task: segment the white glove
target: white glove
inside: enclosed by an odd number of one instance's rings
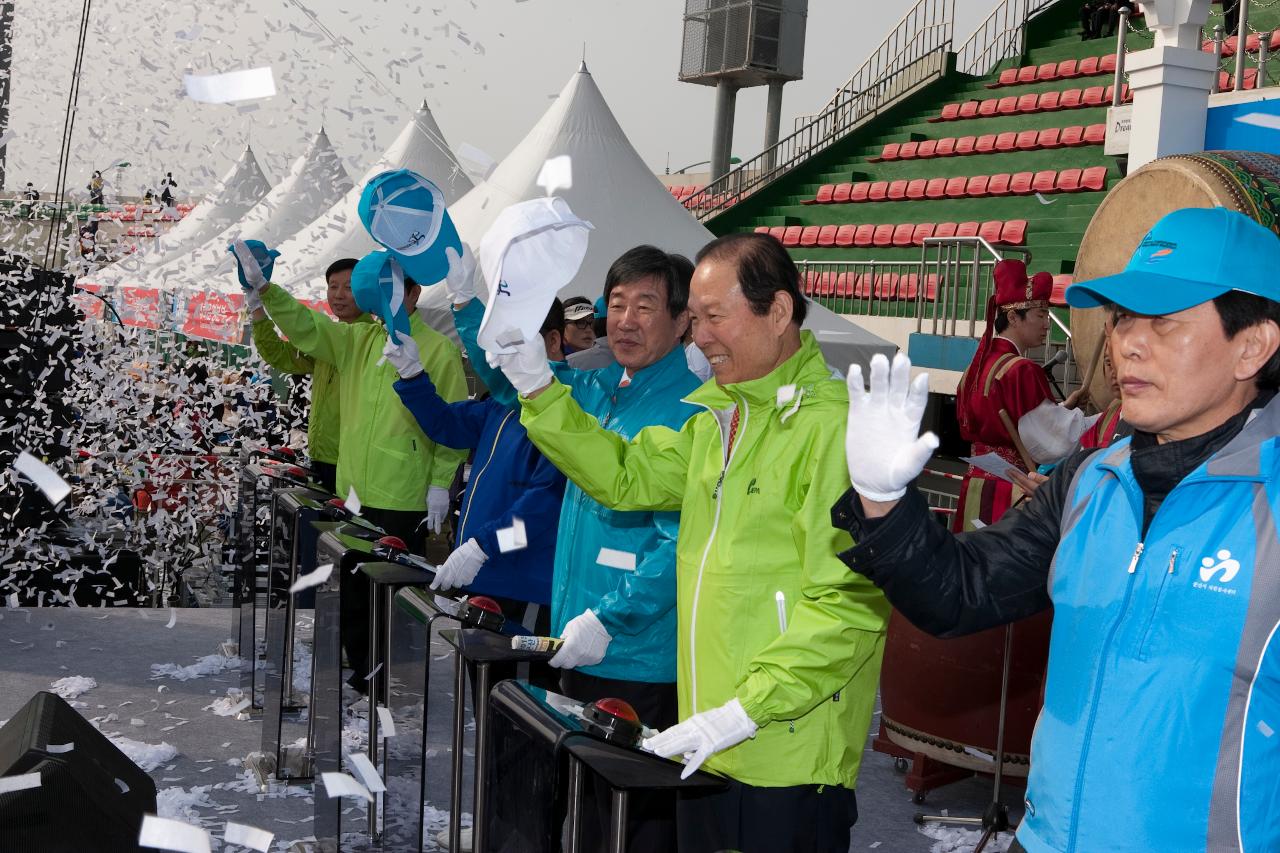
[[[558,652],[550,659],[549,664],[554,667],[569,669],[597,664],[603,660],[612,637],[600,622],[593,610],[587,609],[583,613],[567,622],[560,638],[564,641]]]
[[[686,765],[680,777],[686,779],[695,772],[708,757],[754,736],[758,728],[745,711],[736,697],[720,707],[696,714],[642,742],[643,748],[664,757],[683,755]]]
[[[475,539],[471,538],[452,552],[436,570],[435,578],[429,588],[433,589],[455,589],[467,586],[472,582],[488,558]]]
[[[423,372],[418,346],[412,337],[407,336],[401,337],[398,333],[391,331],[382,352],[385,359],[393,365],[402,379],[411,379]],[[397,344],[393,342],[392,337],[400,338],[401,342]]]
[[[245,307],[251,318],[256,311],[265,310],[258,291],[252,290],[245,293]]]
[[[234,240],[232,245],[239,267],[249,291],[261,294],[269,285],[257,260],[250,249],[243,240]]]
[[[467,302],[476,297],[476,293],[474,281],[477,267],[472,253],[468,245],[464,243],[461,257],[451,248],[446,248],[445,252],[449,265],[445,282],[447,290],[454,304],[461,304]]]
[[[920,436],[919,431],[928,396],[928,375],[923,373],[910,381],[910,360],[904,353],[897,353],[890,372],[888,360],[881,354],[873,356],[870,367],[870,392],[864,391],[861,365],[851,365],[848,376],[849,410],[846,432],[846,457],[852,485],[859,494],[869,500],[883,502],[897,500],[904,495],[908,484],[917,477],[938,445],[938,438],[930,431]]]
[[[427,515],[426,521],[432,533],[440,533],[450,508],[450,501],[448,489],[431,484],[426,497]]]
[[[533,340],[523,342],[515,346],[515,352],[507,354],[486,353],[486,359],[490,366],[501,369],[504,374],[520,395],[526,396],[549,385],[553,378],[548,364],[545,344],[539,335]]]

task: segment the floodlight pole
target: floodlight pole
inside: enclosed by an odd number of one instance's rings
[[[12,27],[15,3],[10,0],[0,3],[0,136],[7,132],[11,86],[12,48]],[[7,144],[0,148],[0,190],[4,188],[6,173]]]

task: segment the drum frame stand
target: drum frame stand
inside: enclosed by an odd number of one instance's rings
[[[956,817],[918,813],[915,817],[916,824],[937,823],[978,826],[983,829],[983,833],[972,853],[982,853],[988,843],[1000,833],[1010,830],[1008,809],[1001,799],[1004,758],[1004,740],[1009,679],[1010,675],[1014,624],[1007,624],[1005,628],[998,724],[992,800],[980,817]]]

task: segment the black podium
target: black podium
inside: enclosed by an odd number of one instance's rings
[[[559,814],[567,814],[567,832],[563,848],[568,853],[581,853],[582,801],[587,769],[600,775],[611,789],[610,853],[625,851],[629,796],[632,792],[677,789],[715,789],[725,787],[722,779],[701,770],[682,780],[683,765],[641,750],[604,740],[584,719],[582,702],[514,681],[502,681],[489,693],[491,740],[484,754],[488,781],[485,791],[483,846],[477,823],[475,853],[516,850],[532,853],[559,853],[561,846]]]

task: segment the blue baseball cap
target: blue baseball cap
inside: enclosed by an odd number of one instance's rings
[[[267,247],[261,240],[248,240],[244,243],[248,248],[261,269],[263,276],[267,281],[271,281],[275,259],[280,256],[279,251]],[[249,291],[250,287],[246,280],[243,269],[239,266],[239,259],[235,257],[234,244],[229,244],[227,248],[237,262],[237,274],[241,287]]]
[[[379,250],[370,253],[359,260],[353,269],[350,284],[354,300],[360,309],[382,319],[390,335],[392,330],[406,337],[410,334],[409,316],[404,306],[405,274],[395,258],[388,252]]]
[[[1178,209],[1162,217],[1145,236],[1122,273],[1068,286],[1065,300],[1075,308],[1091,308],[1113,303],[1132,312],[1148,315],[1165,315],[1185,310],[1234,290],[1280,302],[1280,284],[1275,271],[1280,269],[1280,236],[1245,214],[1219,207]]]
[[[406,274],[422,286],[433,284],[446,278],[449,266],[445,248],[453,248],[461,257],[462,249],[461,240],[446,209],[443,194],[436,185],[421,175],[406,169],[378,173],[365,187],[358,203],[358,214],[368,233],[394,256]]]
[[[603,295],[594,302],[594,315],[596,319],[603,319],[607,318],[607,304],[604,296]]]

